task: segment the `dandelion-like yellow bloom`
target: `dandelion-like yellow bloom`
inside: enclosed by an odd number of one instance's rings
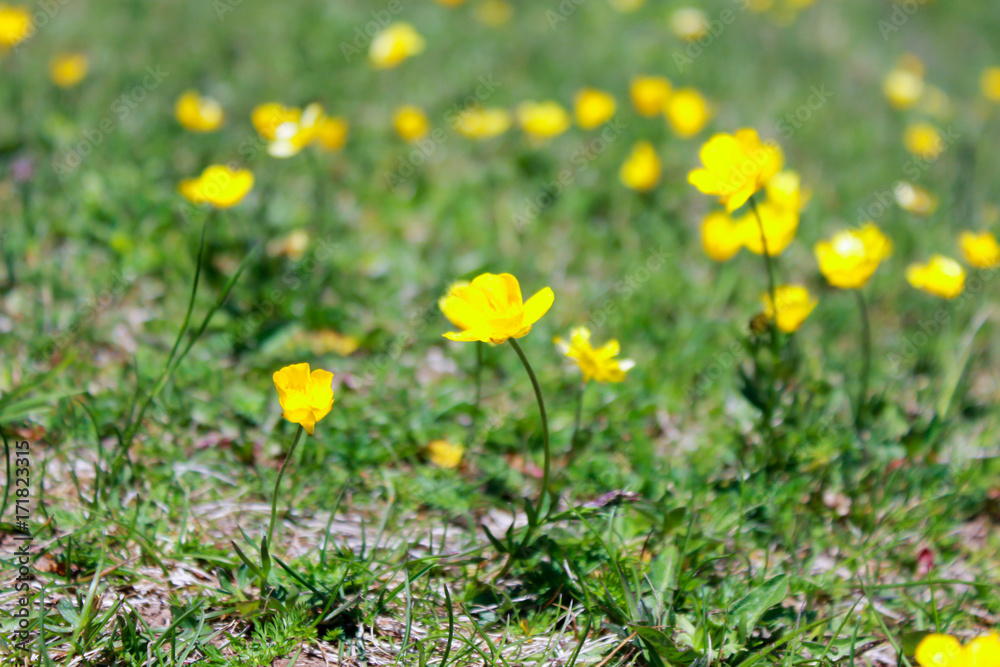
[[[674,11],[670,18],[670,28],[674,35],[683,40],[691,42],[696,41],[709,33],[709,18],[701,9],[693,7],[681,7]]]
[[[454,129],[466,138],[484,140],[499,136],[508,130],[512,123],[511,114],[504,108],[486,108],[476,107],[463,112],[454,119]]]
[[[288,120],[279,124],[274,130],[273,139],[268,145],[267,150],[268,154],[277,158],[288,158],[294,156],[311,143],[317,140],[320,129],[327,119],[321,104],[314,103],[308,105],[296,120]],[[346,136],[346,127],[341,136]]]
[[[618,341],[613,339],[608,341],[599,348],[594,348],[590,342],[591,332],[587,327],[581,326],[571,330],[569,342],[559,337],[554,338],[554,342],[564,355],[575,361],[583,373],[583,381],[587,382],[592,379],[597,382],[622,382],[625,378],[626,372],[635,366],[634,362],[629,359],[614,359],[620,353],[620,346]]]
[[[901,180],[894,188],[894,195],[898,205],[907,212],[917,215],[926,216],[932,214],[937,208],[938,200],[924,188]]]
[[[963,647],[957,638],[949,635],[932,633],[925,636],[918,645],[915,654],[916,661],[920,667],[1000,667],[1000,634],[991,633],[974,638],[968,645]]]
[[[768,181],[765,189],[767,200],[780,208],[801,211],[807,203],[811,195],[809,191],[802,192],[800,175],[795,170],[785,170],[778,173]]]
[[[639,76],[632,79],[630,86],[630,95],[632,103],[637,112],[644,116],[651,117],[663,112],[672,91],[672,86],[669,80],[663,77],[655,76]]]
[[[412,142],[426,137],[430,131],[430,122],[422,109],[410,104],[397,108],[393,115],[393,126],[397,135],[407,142]]]
[[[763,254],[766,246],[767,254],[773,257],[780,255],[796,236],[799,220],[799,209],[780,206],[769,200],[758,205],[757,209],[761,220],[758,224],[757,215],[751,210],[738,220],[739,235],[748,250],[759,255]],[[761,234],[761,226],[763,230],[763,240]]]
[[[996,237],[991,233],[987,231],[976,233],[969,231],[965,231],[960,234],[959,243],[966,262],[975,268],[988,269],[1000,266],[1000,246]]]
[[[716,211],[706,216],[701,225],[701,237],[703,248],[707,256],[718,262],[727,261],[736,255],[744,245],[743,233],[745,229],[724,212]]]
[[[980,88],[983,95],[987,100],[1000,103],[1000,67],[991,67],[984,70],[980,78]]]
[[[32,30],[32,19],[29,10],[25,7],[0,4],[0,54],[29,38]]]
[[[458,467],[462,461],[464,449],[461,445],[442,439],[437,439],[428,443],[426,447],[427,458],[436,466],[447,469],[454,469]]]
[[[175,116],[179,123],[186,129],[197,132],[211,132],[217,130],[222,124],[224,120],[223,108],[219,102],[209,97],[204,97],[194,90],[187,90],[179,97],[175,105]]]
[[[620,180],[627,187],[642,192],[650,191],[659,183],[661,175],[661,161],[652,144],[647,141],[639,141],[634,145],[630,154],[620,169]]]
[[[776,144],[763,143],[754,129],[740,129],[733,135],[720,133],[711,137],[701,148],[700,157],[704,167],[690,171],[688,181],[703,193],[717,196],[728,212],[732,212],[744,204],[752,195],[765,186],[774,175],[780,171],[783,161],[782,152]]]
[[[63,88],[73,87],[84,79],[89,70],[89,58],[83,53],[66,53],[56,56],[50,63],[50,78],[56,86]]]
[[[582,129],[593,129],[605,123],[614,116],[616,109],[616,100],[610,93],[592,88],[585,88],[578,92],[575,99],[575,112],[577,123]]]
[[[831,285],[843,289],[861,288],[866,284],[881,262],[892,254],[892,242],[872,223],[867,223],[859,229],[841,230],[829,241],[822,241],[816,244],[814,251],[821,271]]]
[[[769,320],[775,320],[775,311],[777,314],[776,324],[780,330],[786,333],[791,333],[797,331],[803,322],[818,304],[818,300],[812,297],[804,286],[798,285],[783,285],[775,287],[774,301],[769,293],[762,294],[761,300],[764,306],[765,317]],[[777,302],[776,310],[773,301]]]
[[[397,66],[407,59],[420,53],[424,50],[426,44],[424,39],[411,24],[404,22],[398,22],[389,25],[380,32],[372,41],[369,52],[369,59],[377,69],[385,69]]]
[[[182,181],[179,187],[179,192],[190,201],[195,204],[209,203],[216,208],[226,208],[239,204],[252,188],[254,183],[254,177],[251,171],[243,169],[232,169],[225,165],[216,165],[208,166],[199,177]]]
[[[251,113],[251,122],[261,137],[270,142],[275,139],[276,128],[287,122],[299,123],[303,110],[295,107],[288,107],[279,103],[270,102],[256,106]]]
[[[921,73],[898,67],[888,73],[883,82],[883,91],[887,99],[894,108],[901,110],[912,108],[920,99],[924,91],[925,84]]]
[[[545,139],[560,135],[570,127],[571,121],[569,113],[559,104],[553,101],[536,102],[532,101],[526,101],[517,106],[516,115],[521,128],[528,134],[537,139]]]
[[[282,416],[290,422],[300,424],[309,435],[313,435],[316,423],[323,419],[330,411],[334,402],[332,383],[334,374],[328,371],[319,369],[311,371],[309,363],[301,363],[287,366],[274,373],[273,378],[283,412]]]
[[[439,305],[447,318],[463,331],[444,333],[445,338],[457,341],[476,341],[502,343],[509,338],[521,338],[531,331],[532,326],[548,311],[555,299],[551,288],[545,287],[523,303],[520,287],[516,278],[510,274],[486,274],[479,275],[468,285],[453,286]]]
[[[347,140],[349,129],[349,124],[346,118],[339,116],[325,116],[317,123],[315,134],[315,144],[328,151],[337,151],[343,148]]]
[[[498,27],[505,24],[510,21],[513,13],[512,5],[504,0],[483,0],[477,6],[474,13],[476,20],[485,25],[493,27]]]
[[[904,147],[913,155],[924,158],[933,158],[940,154],[944,147],[944,141],[938,129],[932,124],[925,122],[919,122],[908,125],[905,130],[903,139]]]
[[[958,262],[951,258],[935,253],[926,264],[913,263],[907,268],[906,275],[907,281],[914,287],[933,295],[948,299],[952,299],[960,295],[964,288],[966,276],[966,271]]]
[[[711,108],[708,102],[700,92],[692,88],[677,89],[665,103],[664,114],[673,132],[681,138],[690,138],[701,132],[712,116]]]

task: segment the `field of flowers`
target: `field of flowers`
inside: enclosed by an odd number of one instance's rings
[[[0,529],[0,665],[399,666],[1000,667],[1000,96],[1000,14],[995,3],[936,0],[351,0],[328,2],[6,0],[0,6],[0,425],[5,457]]]

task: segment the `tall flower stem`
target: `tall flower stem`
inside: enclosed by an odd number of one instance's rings
[[[485,343],[478,341],[475,343],[476,351],[475,382],[475,400],[470,432],[470,442],[474,438],[477,431],[481,411],[482,379],[482,374],[484,351]]]
[[[768,291],[775,316],[770,320],[770,342],[773,370],[771,387],[773,391],[777,383],[777,374],[780,361],[780,346],[777,319],[779,306],[776,297],[776,285],[773,262],[767,244],[766,236],[761,216],[755,199],[752,195],[749,201],[759,229],[768,282]],[[771,406],[765,416],[768,422],[767,427],[769,432],[771,427],[770,422],[774,399],[773,395],[768,402]]]
[[[571,438],[570,461],[578,454],[580,430],[582,421],[582,412],[585,390],[586,392],[587,382],[582,382],[578,392],[577,399],[574,423],[574,427]]]
[[[859,435],[865,422],[869,380],[872,362],[872,336],[867,304],[861,289],[855,289],[862,325],[861,335],[862,369],[859,390],[855,412],[855,428]]]
[[[540,495],[534,513],[537,518],[543,503],[548,493],[551,457],[548,420],[540,385],[535,374],[522,349],[514,338],[509,338],[508,340],[518,355],[531,381],[535,394],[541,418],[543,435],[543,472]],[[536,521],[530,521],[528,529],[523,544],[527,544],[533,531],[537,525]]]
[[[297,446],[304,430],[301,424],[300,424],[288,453],[279,471],[272,497],[270,521],[267,534],[267,544],[271,549],[273,531],[276,519],[276,507],[280,485],[286,469],[293,458]]]

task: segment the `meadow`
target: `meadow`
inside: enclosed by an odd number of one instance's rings
[[[765,667],[1000,667],[1000,244],[1000,14],[993,3],[937,0],[350,0],[336,2],[47,0],[0,6],[0,425],[6,458],[0,530],[0,665],[300,665]]]

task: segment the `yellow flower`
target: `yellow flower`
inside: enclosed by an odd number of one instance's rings
[[[864,286],[883,259],[892,254],[892,242],[872,223],[867,223],[859,229],[841,230],[829,241],[822,241],[816,244],[814,250],[821,271],[831,285],[844,289],[859,288]]]
[[[925,122],[919,122],[908,125],[905,130],[903,140],[906,150],[917,157],[930,158],[936,157],[944,149],[944,143],[940,133],[935,126]]]
[[[974,638],[965,649],[968,660],[967,667],[1000,667],[1000,634],[995,633],[992,633]]]
[[[617,11],[621,13],[630,13],[638,10],[645,4],[645,0],[609,0],[609,4]]]
[[[201,96],[196,90],[187,90],[178,99],[175,106],[175,115],[179,123],[188,130],[199,132],[210,132],[216,130],[223,124],[224,114],[221,104],[212,98]]]
[[[925,189],[919,186],[904,181],[900,181],[894,188],[894,196],[899,206],[907,212],[917,215],[930,215],[936,210],[938,203],[937,199]]]
[[[784,208],[771,201],[765,201],[758,205],[757,209],[760,215],[760,223],[758,223],[756,214],[751,210],[738,220],[739,235],[746,247],[752,252],[759,255],[764,254],[764,243],[766,242],[767,254],[773,257],[780,255],[788,246],[795,237],[799,221],[799,208]],[[763,226],[763,240],[760,234]]]
[[[502,343],[509,338],[520,338],[530,332],[532,327],[550,308],[554,300],[554,295],[550,287],[545,287],[523,303],[519,283],[512,274],[486,274],[476,277],[469,285],[452,287],[440,305],[445,316],[463,331],[444,333],[445,338],[456,341],[476,341]]]
[[[984,70],[980,78],[980,86],[982,94],[989,100],[993,102],[1000,102],[1000,67],[991,67]]]
[[[1000,263],[1000,245],[992,233],[985,231],[977,234],[969,231],[965,231],[960,234],[959,241],[963,255],[967,263],[976,268],[987,269],[997,267]]]
[[[920,99],[924,90],[924,81],[921,73],[899,67],[888,73],[883,82],[883,92],[890,103],[895,109],[904,110],[913,107]]]
[[[659,183],[661,172],[661,164],[660,159],[651,143],[647,141],[639,141],[634,145],[630,154],[620,169],[620,179],[624,185],[632,189],[644,192],[652,189]]]
[[[436,466],[447,469],[455,469],[460,465],[464,452],[464,448],[459,444],[452,443],[446,440],[438,439],[428,443],[426,447],[426,452],[429,460]]]
[[[578,92],[575,99],[575,113],[578,125],[584,129],[593,129],[603,124],[614,116],[616,109],[616,101],[610,93],[586,87]]]
[[[620,353],[620,346],[617,340],[610,340],[600,347],[595,349],[590,343],[591,333],[587,327],[580,326],[571,330],[569,343],[556,336],[554,342],[563,354],[576,362],[583,374],[583,381],[587,382],[592,379],[598,382],[622,382],[625,378],[625,373],[635,365],[633,361],[628,359],[617,360],[613,358]]]
[[[274,130],[274,139],[268,144],[267,151],[269,155],[279,158],[287,158],[295,155],[319,137],[319,132],[326,119],[324,111],[321,105],[315,103],[307,105],[297,120],[288,120],[279,124]]]
[[[712,259],[719,262],[727,261],[736,255],[744,245],[744,240],[741,235],[745,230],[727,214],[718,210],[710,214],[702,221],[701,234],[702,243],[705,253]]]
[[[278,394],[284,418],[290,422],[300,424],[309,435],[313,435],[316,423],[323,419],[330,411],[334,402],[332,385],[333,373],[318,368],[310,373],[310,366],[307,362],[287,366],[274,373],[273,378]]]
[[[225,165],[211,165],[205,169],[199,177],[182,181],[179,187],[180,193],[194,204],[208,203],[217,208],[227,208],[239,203],[253,187],[254,179],[252,171],[241,169],[232,169]]]
[[[964,268],[955,260],[935,253],[926,264],[913,263],[907,269],[906,276],[907,280],[913,287],[943,298],[952,299],[960,295],[964,288],[966,276]]]
[[[707,16],[702,10],[692,7],[681,7],[673,12],[670,18],[670,27],[672,32],[681,39],[692,42],[704,37],[709,32],[709,20]]]
[[[705,126],[710,119],[712,114],[709,103],[700,92],[692,88],[683,88],[674,92],[667,101],[664,109],[664,113],[671,128],[676,135],[682,138],[689,138],[699,133]]]
[[[406,105],[398,108],[394,113],[393,118],[393,125],[396,132],[404,141],[412,142],[421,139],[428,135],[430,128],[430,123],[425,113],[418,107],[410,105]]]
[[[33,26],[30,12],[25,7],[0,4],[0,54],[28,38],[32,31]]]
[[[287,122],[298,123],[302,114],[302,110],[294,107],[287,107],[279,103],[272,102],[259,105],[253,109],[251,116],[251,122],[261,137],[270,142],[275,140],[277,128]]]
[[[425,47],[425,40],[410,23],[398,22],[389,25],[378,34],[371,43],[369,54],[369,59],[377,69],[391,68],[397,66],[405,60],[422,52]]]
[[[765,190],[768,201],[783,209],[789,209],[800,211],[805,207],[811,195],[809,191],[802,192],[801,187],[801,177],[795,170],[785,170],[778,173],[768,181]]]
[[[441,5],[447,7],[456,7],[464,3],[466,0],[435,0]]]
[[[62,88],[73,87],[85,77],[89,69],[89,61],[86,55],[81,53],[67,53],[58,55],[50,63],[50,76],[54,84]]]
[[[560,135],[568,129],[571,123],[570,117],[566,110],[559,104],[553,101],[536,102],[532,101],[525,101],[518,106],[516,113],[520,125],[524,131],[533,137],[540,139],[544,139]]]
[[[663,112],[667,101],[671,94],[672,88],[670,81],[663,77],[655,76],[639,76],[632,79],[630,86],[630,95],[633,106],[642,115],[651,117]]]
[[[315,142],[322,148],[329,151],[337,151],[343,148],[346,142],[349,129],[349,125],[346,118],[339,116],[324,116],[317,124],[315,132]]]
[[[704,167],[690,172],[687,180],[703,193],[717,196],[730,213],[743,205],[752,195],[765,186],[772,177],[781,170],[783,159],[782,152],[776,144],[762,143],[755,129],[740,129],[734,135],[716,134],[703,145],[700,151],[700,157]]]
[[[454,121],[454,127],[461,135],[471,139],[490,139],[506,132],[512,122],[510,113],[506,109],[500,108],[482,108],[476,107],[462,112]]]
[[[509,21],[513,13],[513,9],[511,5],[504,0],[484,0],[477,5],[474,15],[477,20],[487,26],[496,27],[503,25]]]
[[[928,634],[921,641],[916,650],[915,658],[920,667],[1000,667],[1000,636],[996,632],[974,638],[967,646],[963,647],[955,637],[942,634]]]
[[[782,285],[775,288],[775,300],[777,304],[777,324],[779,329],[786,333],[796,332],[817,304],[818,300],[810,296],[808,291],[804,286],[796,285]],[[761,298],[764,308],[765,315],[768,320],[775,320],[775,308],[769,293],[765,293]]]

